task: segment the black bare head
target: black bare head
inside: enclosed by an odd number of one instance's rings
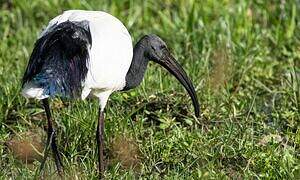
[[[145,38],[147,39],[145,55],[148,59],[161,65],[165,68],[172,74],[176,77],[185,88],[188,92],[192,99],[195,110],[195,114],[198,118],[200,113],[200,109],[196,93],[193,85],[191,81],[184,70],[171,54],[167,47],[166,43],[159,37],[156,35],[150,34],[152,35],[147,35]]]
[[[133,60],[126,76],[126,85],[123,90],[128,90],[137,87],[141,82],[143,77],[149,60],[159,64],[165,68],[172,74],[176,77],[185,88],[189,94],[192,100],[195,110],[195,114],[198,118],[200,114],[200,109],[195,90],[193,85],[189,78],[184,70],[171,54],[167,47],[166,43],[162,39],[156,35],[151,34],[143,37],[138,41],[134,48]]]
[[[164,56],[166,51],[168,50],[167,47],[166,43],[159,37],[156,35],[152,34],[150,35],[146,35],[145,37],[146,41],[145,46],[146,51],[146,55],[149,59],[149,60],[153,61],[157,63],[164,60]]]

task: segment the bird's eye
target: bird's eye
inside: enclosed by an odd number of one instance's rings
[[[157,50],[152,46],[151,45],[152,50],[156,51],[154,50]]]
[[[160,45],[160,49],[166,49],[166,46],[164,45]]]

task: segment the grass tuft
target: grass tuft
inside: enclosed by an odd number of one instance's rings
[[[36,129],[35,131],[37,132],[29,131],[20,133],[16,135],[15,135],[5,142],[5,143],[9,149],[11,154],[17,159],[21,161],[26,164],[31,164],[35,161],[41,161],[43,157],[43,152],[45,144],[44,142],[45,140],[45,133],[43,133],[43,130],[39,130],[39,133]]]
[[[122,168],[126,170],[130,169],[139,170],[141,165],[141,157],[140,151],[138,145],[134,140],[133,138],[128,137],[128,135],[116,135],[112,140],[110,144],[111,148],[109,153],[111,156],[110,164],[113,164],[120,163]]]

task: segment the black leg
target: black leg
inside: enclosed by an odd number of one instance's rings
[[[104,172],[104,156],[103,152],[104,146],[104,112],[99,107],[98,123],[96,135],[97,142],[98,148],[98,156],[99,170],[100,176],[102,179]]]
[[[45,153],[44,158],[41,164],[41,170],[42,170],[46,161],[48,155],[49,145],[51,145],[51,147],[55,161],[55,162],[59,175],[62,175],[62,165],[60,156],[59,152],[57,148],[56,141],[56,135],[55,130],[52,125],[52,120],[51,113],[49,105],[48,99],[43,99],[42,101],[44,106],[47,118],[48,125],[47,130],[47,136],[46,149]]]

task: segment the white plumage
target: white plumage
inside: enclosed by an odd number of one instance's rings
[[[57,25],[63,22],[69,21],[73,22],[85,20],[89,22],[89,26],[92,38],[92,45],[89,54],[90,58],[88,66],[88,72],[82,88],[81,98],[84,99],[89,95],[93,95],[99,98],[101,107],[101,109],[104,109],[107,100],[110,94],[115,91],[120,90],[125,86],[125,77],[131,63],[133,54],[133,50],[131,37],[125,26],[115,17],[107,13],[99,11],[69,10],[71,11],[66,11],[62,14],[52,19],[44,30],[40,35],[42,38],[49,30],[50,32],[53,25]],[[22,93],[25,97],[40,99],[46,98],[48,96],[42,95],[42,88],[31,86],[33,85],[29,83],[24,86]]]

